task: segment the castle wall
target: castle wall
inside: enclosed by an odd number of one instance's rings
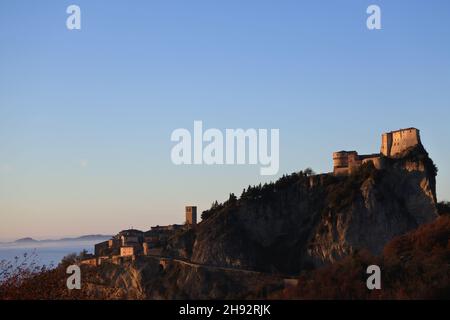
[[[380,157],[371,157],[362,160],[362,164],[365,164],[369,162],[372,162],[375,168],[379,170],[384,168],[384,162],[382,158]]]
[[[348,156],[348,169],[350,174],[356,170],[361,166],[361,161],[358,154],[355,152],[351,152]]]
[[[381,148],[380,152],[385,156],[389,157],[390,156],[390,152],[392,145],[392,134],[390,133],[383,133],[382,136],[382,141]]]
[[[348,175],[349,173],[349,169],[348,167],[344,167],[342,168],[334,168],[334,172],[333,170],[334,175]]]

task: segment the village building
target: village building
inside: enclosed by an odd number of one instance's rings
[[[114,263],[121,263],[127,259],[133,259],[137,256],[142,255],[160,255],[163,247],[167,242],[170,237],[180,230],[186,230],[193,227],[197,224],[197,206],[189,206],[185,208],[185,224],[177,224],[162,226],[153,226],[147,231],[143,231],[135,229],[131,229],[123,230],[108,240],[95,244],[94,250],[95,254],[87,259],[82,260],[82,264],[94,265],[96,266],[106,261]]]

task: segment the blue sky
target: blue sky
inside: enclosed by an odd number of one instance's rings
[[[309,167],[320,173],[332,170],[331,153],[336,150],[353,149],[365,154],[379,151],[382,132],[413,126],[421,130],[423,143],[438,166],[438,198],[450,201],[449,132],[450,104],[450,3],[446,1],[260,1],[55,1],[0,1],[0,192],[0,239],[25,236],[48,237],[96,233],[112,233],[131,226],[144,229],[152,225],[184,222],[184,205],[195,204],[203,211],[215,200],[224,200],[230,192],[240,193],[245,186],[278,178],[259,176],[259,166],[174,166],[170,160],[171,134],[175,128],[192,129],[194,120],[202,120],[205,128],[280,128],[280,175]],[[366,27],[366,8],[371,4],[380,5],[382,12],[382,31],[369,31]],[[80,5],[82,15],[82,30],[70,32],[66,27],[66,8],[71,4]]]

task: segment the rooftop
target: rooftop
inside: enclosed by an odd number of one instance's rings
[[[386,133],[393,133],[409,130],[415,130],[419,131],[418,129],[413,127],[408,127],[410,128],[405,128],[392,131]]]

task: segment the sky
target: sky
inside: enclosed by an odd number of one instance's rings
[[[112,234],[129,227],[147,230],[150,226],[184,222],[184,205],[198,205],[200,213],[216,200],[226,200],[230,191],[239,194],[247,185],[275,180],[282,175],[310,167],[317,172],[332,171],[332,151],[347,149],[367,153],[379,152],[383,132],[409,127],[420,128],[423,144],[438,167],[437,188],[439,200],[450,200],[450,129],[450,2],[443,0],[428,1],[298,0],[157,1],[53,0],[43,1],[1,0],[0,9],[0,240],[31,236],[39,239],[97,233]],[[175,166],[169,157],[172,148],[171,133],[178,128],[193,130],[194,120],[202,120],[204,128],[276,128],[280,130],[280,168],[277,176],[261,176],[256,165],[230,166]],[[382,30],[368,30],[366,9],[371,3],[381,7]],[[66,9],[71,3],[81,7],[81,30],[68,30]]]

